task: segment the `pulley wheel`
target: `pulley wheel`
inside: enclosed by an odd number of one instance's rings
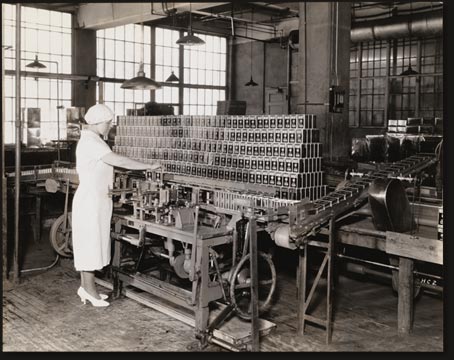
[[[248,254],[242,258],[235,268],[230,278],[230,299],[238,316],[246,320],[252,319],[251,306],[251,288],[250,265],[250,254]],[[258,252],[258,257],[257,261],[258,265],[257,273],[258,279],[258,306],[259,314],[265,312],[268,308],[271,302],[276,286],[276,271],[271,256],[262,252]]]
[[[72,230],[71,211],[67,215],[66,229],[64,226],[64,220],[65,216],[64,214],[57,218],[54,222],[51,227],[49,236],[51,244],[55,251],[60,255],[64,257],[73,257],[72,242]]]
[[[189,273],[187,273],[184,269],[185,256],[184,254],[180,254],[175,258],[175,262],[173,266],[174,269],[177,276],[183,279],[185,279],[189,277]]]

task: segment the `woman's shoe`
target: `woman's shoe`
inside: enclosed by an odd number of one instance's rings
[[[110,296],[106,294],[101,294],[100,292],[99,296],[100,296],[102,300],[105,300]],[[80,288],[82,288],[81,286]]]
[[[95,298],[87,292],[84,288],[80,287],[79,288],[77,292],[77,293],[81,299],[81,300],[85,305],[87,300],[91,302],[93,306],[98,307],[105,307],[111,305],[106,301],[102,299],[97,299]]]

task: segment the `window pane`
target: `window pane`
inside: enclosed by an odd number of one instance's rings
[[[124,67],[125,63],[121,62],[115,62],[115,78],[121,79],[125,78],[124,73]]]
[[[125,45],[125,61],[134,61],[134,44],[131,42],[126,42]]]
[[[198,104],[204,104],[205,102],[205,90],[203,89],[199,89],[198,92],[198,96],[197,100]]]
[[[129,79],[135,76],[134,69],[134,64],[130,62],[126,62],[125,65],[125,79]]]
[[[125,49],[124,42],[120,41],[115,41],[115,60],[119,61],[123,61],[124,59],[124,53]]]
[[[114,45],[115,43],[113,40],[107,39],[105,43],[105,58],[110,60],[114,60],[115,58],[115,49]]]
[[[71,55],[71,34],[65,33],[61,36],[63,37],[62,44],[62,54],[65,55]]]
[[[149,45],[144,45],[144,63],[146,64],[150,64],[151,62],[151,46]]]
[[[129,24],[125,26],[125,40],[133,42],[134,40],[134,24]]]
[[[115,29],[113,28],[108,28],[106,29],[105,30],[105,37],[109,39],[115,39]]]
[[[164,71],[163,66],[161,66],[157,65],[155,68],[155,80],[158,81],[164,81]]]
[[[63,57],[63,58],[61,70],[62,73],[70,74],[72,72],[71,65],[71,57],[67,56]]]
[[[158,103],[162,103],[163,101],[163,88],[160,89],[155,91],[155,99]]]
[[[177,48],[173,48],[172,51],[172,62],[171,60],[172,67],[177,68],[179,65],[179,49]]]
[[[174,87],[172,87],[172,103],[177,103],[179,102],[178,97],[178,92],[179,94],[178,88]]]
[[[114,61],[107,60],[105,63],[105,76],[109,78],[113,78],[115,77],[114,70]]]
[[[104,77],[104,60],[102,59],[98,59],[97,62],[97,75],[101,77]]]
[[[189,103],[192,104],[196,104],[197,102],[197,89],[190,89],[190,99]]]

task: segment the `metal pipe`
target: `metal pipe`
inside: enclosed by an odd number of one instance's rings
[[[19,231],[20,197],[21,163],[21,135],[22,131],[21,116],[21,74],[20,70],[21,60],[21,5],[16,3],[16,47],[15,51],[16,55],[16,70],[15,68],[16,82],[15,106],[16,114],[16,133],[15,131],[16,139],[16,150],[15,169],[16,173],[15,182],[15,221],[14,244],[14,261],[13,266],[14,282],[18,283],[20,274],[19,267]]]
[[[443,15],[441,11],[437,11],[430,14],[415,14],[411,16],[406,16],[395,19],[387,19],[368,22],[367,25],[358,25],[351,28],[351,41],[355,43],[365,41],[403,38],[408,37],[417,37],[442,35],[443,31]]]
[[[223,15],[209,12],[200,10],[193,10],[192,13],[202,15],[213,18],[217,18],[227,20],[240,22],[249,23],[255,25],[260,25],[273,28],[274,29],[273,25],[266,24],[259,21],[254,21],[250,19],[244,18],[238,18],[236,17]]]
[[[358,264],[348,262],[346,266],[347,271],[362,275],[371,275],[386,279],[388,280],[392,280],[393,274],[385,273],[381,271],[377,271]],[[443,287],[436,285],[431,284],[422,281],[419,283],[422,288],[433,291],[441,293],[443,292]],[[418,272],[414,272],[415,274]]]
[[[291,67],[291,63],[292,49],[290,45],[289,46],[290,41],[290,39],[287,46],[287,74],[286,78],[287,94],[287,113],[290,114],[291,112],[291,108],[290,110],[291,104],[291,91],[290,87]]]
[[[345,255],[341,254],[337,254],[336,256],[344,259],[356,261],[368,264],[375,266],[386,268],[393,270],[399,271],[399,266],[393,265],[389,265],[378,262],[371,261],[354,257],[352,257]],[[442,277],[435,275],[421,272],[417,271],[414,271],[414,274],[433,278],[435,279],[442,280]]]
[[[378,271],[367,268],[366,267],[361,265],[348,262],[346,265],[346,270],[350,272],[352,272],[363,275],[374,275],[391,280],[392,278],[392,274],[381,272],[383,271]]]
[[[20,72],[22,77],[44,78],[53,79],[69,80],[80,81],[97,81],[104,80],[102,81],[111,80],[108,78],[100,78],[96,76],[83,75],[67,74],[43,73],[45,72],[21,71]],[[15,75],[16,71],[14,70],[10,70],[6,69],[5,72],[6,75]],[[116,82],[123,82],[127,79],[116,79]]]
[[[233,50],[234,52],[233,39],[233,33],[232,36],[228,37],[227,41],[228,43],[228,69],[227,73],[228,79],[227,85],[228,83],[228,92],[227,97],[228,95],[228,100],[232,100],[233,98],[233,87],[234,89],[233,81],[234,77],[233,76],[233,69],[234,63],[233,59],[234,57]]]
[[[286,14],[287,13],[296,16],[300,13],[296,10],[293,10],[287,7],[283,7],[264,2],[252,2],[249,4],[251,4],[264,10],[267,10],[276,11],[282,14]]]
[[[24,273],[36,271],[43,270],[48,270],[57,264],[60,257],[58,253],[53,263],[47,266],[43,267],[27,269],[21,270],[20,273]]]

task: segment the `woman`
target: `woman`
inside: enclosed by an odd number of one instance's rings
[[[100,307],[108,306],[109,302],[105,301],[108,295],[98,294],[95,284],[95,276],[94,271],[101,269],[110,263],[111,255],[111,249],[110,228],[113,205],[111,196],[107,193],[113,184],[113,167],[119,167],[134,170],[154,170],[160,168],[160,164],[156,162],[152,165],[140,162],[114,153],[100,136],[106,137],[110,129],[114,114],[112,110],[103,104],[98,104],[89,108],[84,118],[88,125],[83,129],[76,150],[76,169],[79,176],[79,185],[73,199],[72,212],[72,234],[74,261],[74,266],[81,274],[81,285],[77,292],[84,304],[88,300],[93,306]]]

